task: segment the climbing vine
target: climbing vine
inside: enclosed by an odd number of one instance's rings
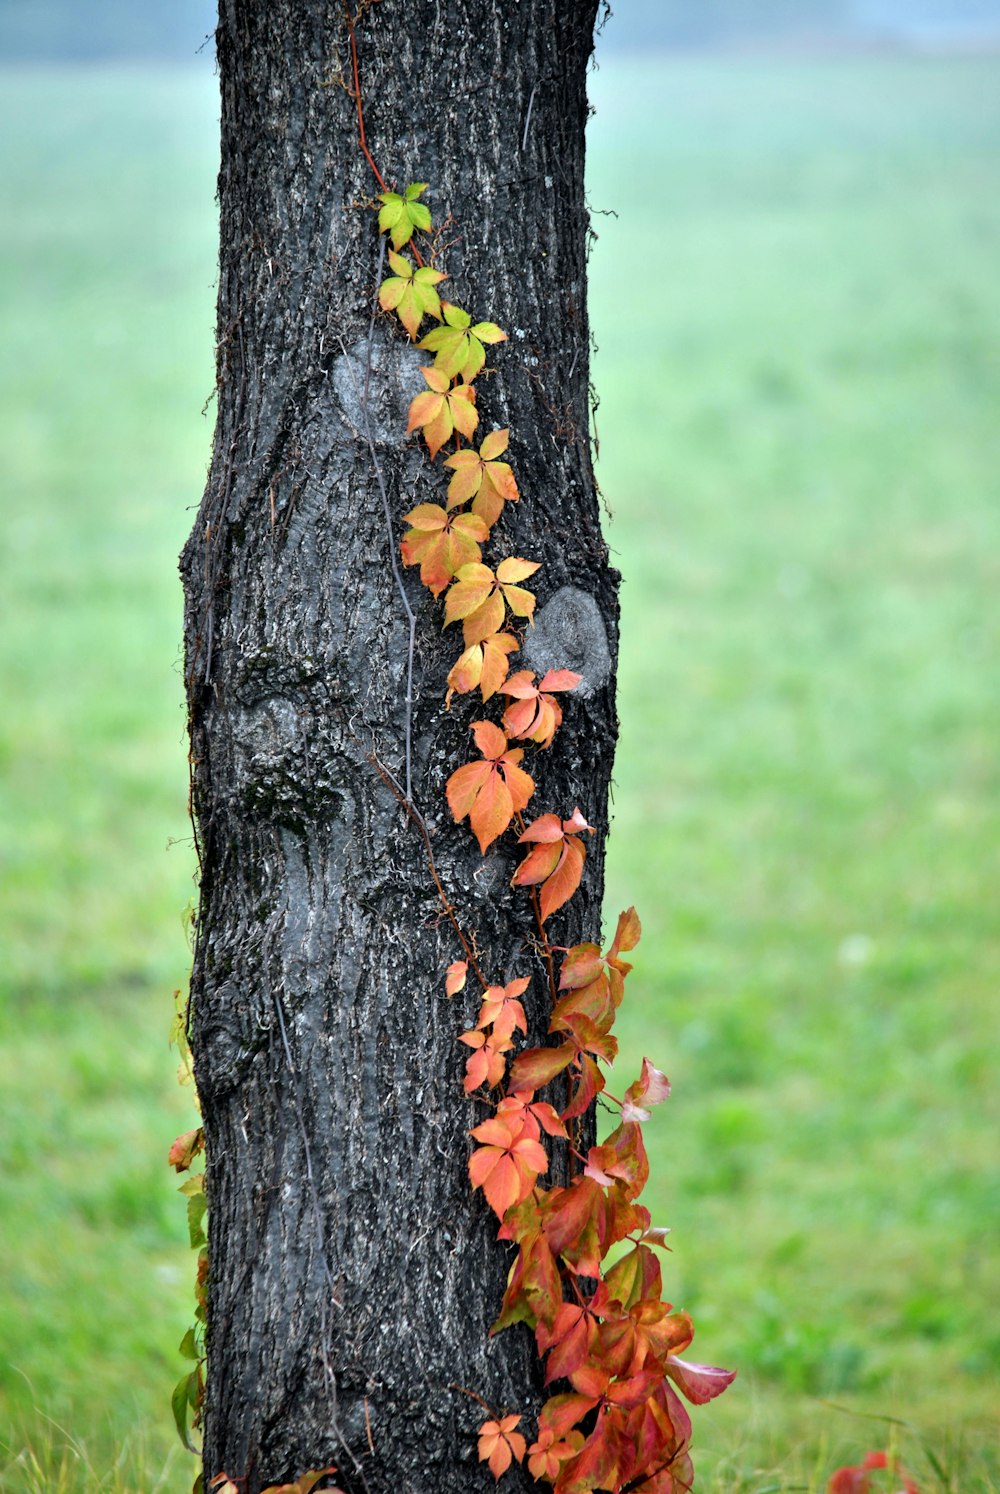
[[[522,998],[530,976],[491,984],[476,965],[481,1004],[474,1024],[458,1036],[470,1052],[465,1062],[464,1091],[488,1112],[470,1131],[469,1179],[498,1219],[498,1235],[515,1249],[495,1333],[523,1322],[533,1333],[552,1393],[541,1409],[533,1442],[521,1430],[522,1414],[493,1410],[479,1428],[479,1454],[498,1480],[516,1459],[559,1494],[604,1490],[664,1494],[691,1487],[690,1420],[676,1391],[697,1405],[723,1392],[734,1373],[681,1358],[694,1336],[690,1316],[664,1300],[658,1251],[666,1240],[639,1199],[649,1172],[641,1125],[671,1090],[667,1079],[648,1059],[621,1099],[607,1093],[603,1069],[618,1053],[612,1030],[641,930],[634,908],[624,911],[607,950],[591,942],[558,949],[549,938],[549,919],[573,897],[581,881],[591,827],[575,806],[524,818],[536,790],[525,755],[549,748],[581,676],[567,669],[511,670],[535,610],[536,596],[523,585],[540,569],[538,562],[514,555],[491,567],[482,555],[506,503],[520,500],[516,477],[504,457],[510,431],[492,430],[474,447],[481,420],[475,379],[484,368],[487,348],[507,341],[503,330],[442,299],[437,288],[447,275],[410,245],[415,233],[431,231],[430,215],[420,202],[426,183],[380,194],[379,229],[390,237],[389,274],[377,292],[382,310],[395,313],[409,339],[435,359],[422,373],[428,388],[410,403],[407,433],[420,432],[430,460],[441,459],[451,474],[444,503],[421,503],[406,515],[400,555],[444,608],[444,627],[460,624],[463,647],[447,678],[447,696],[477,693],[483,706],[500,701],[499,720],[479,719],[470,725],[477,756],[453,769],[444,789],[452,818],[467,823],[483,853],[502,836],[513,835],[523,854],[511,882],[530,896],[552,1001],[547,1045],[515,1049],[516,1034],[528,1035]],[[620,1121],[603,1142],[581,1152],[575,1123],[600,1095],[617,1110]],[[570,1182],[545,1186],[554,1144],[568,1152]],[[458,994],[469,979],[470,960],[456,960],[444,975],[447,996]]]

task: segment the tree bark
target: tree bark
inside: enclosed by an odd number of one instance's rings
[[[511,1259],[481,1195],[469,1192],[467,1131],[489,1112],[463,1095],[460,1032],[478,1013],[478,990],[445,1000],[442,971],[463,953],[440,907],[421,840],[377,767],[403,781],[407,627],[390,568],[403,514],[444,487],[404,425],[424,357],[381,315],[368,337],[380,250],[371,200],[378,187],[359,147],[346,14],[335,0],[222,0],[217,40],[222,104],[217,432],[204,501],[182,558],[193,802],[202,878],[189,1024],[206,1139],[210,1271],[203,1471],[245,1479],[247,1493],[333,1462],[349,1494],[464,1494],[493,1480],[476,1466],[475,1431],[485,1414],[460,1386],[504,1412],[536,1409],[542,1386],[531,1334],[522,1326],[489,1339]],[[549,925],[554,943],[599,937],[607,798],[615,731],[616,577],[607,562],[590,459],[584,172],[585,79],[597,0],[376,0],[356,24],[368,144],[389,185],[420,180],[443,239],[447,297],[509,332],[478,382],[482,433],[507,425],[522,502],[507,506],[485,560],[512,554],[539,560],[537,622],[515,667],[571,667],[585,676],[551,749],[530,755],[537,791],[529,813],[582,811],[595,827],[581,892]],[[467,827],[451,823],[443,787],[454,767],[475,757],[468,722],[491,713],[466,695],[444,710],[445,677],[462,641],[410,571],[404,581],[418,618],[412,755],[413,797],[426,818],[441,879],[493,982],[528,974],[532,1041],[544,1040],[549,1002],[528,896],[508,886],[518,856],[510,834],[482,857]],[[395,527],[390,541],[364,426],[363,392],[370,364],[368,415]],[[513,1470],[508,1489],[533,1487],[526,1470]]]

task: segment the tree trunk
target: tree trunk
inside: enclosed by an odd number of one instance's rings
[[[460,1087],[467,1053],[455,1040],[478,1012],[478,991],[444,999],[443,969],[463,953],[439,905],[422,842],[378,768],[403,781],[407,627],[390,566],[403,514],[443,484],[404,426],[424,358],[385,317],[370,323],[379,257],[372,173],[359,148],[345,8],[333,0],[222,0],[218,36],[222,124],[217,430],[205,498],[183,557],[194,814],[203,875],[189,1021],[206,1138],[210,1270],[204,1456],[206,1481],[224,1470],[248,1492],[332,1462],[350,1494],[466,1494],[493,1481],[476,1463],[475,1430],[485,1415],[462,1386],[503,1412],[536,1410],[542,1386],[531,1334],[522,1325],[491,1338],[511,1252],[467,1178],[468,1130],[488,1113]],[[549,925],[553,943],[599,937],[603,849],[615,725],[616,576],[607,563],[590,460],[584,168],[585,80],[597,0],[375,0],[356,23],[368,144],[388,183],[430,182],[425,199],[443,233],[447,297],[510,333],[479,380],[480,433],[507,425],[522,502],[507,505],[485,560],[512,553],[538,560],[538,616],[514,667],[572,667],[585,677],[551,749],[532,753],[533,814],[579,807],[595,827],[581,892]],[[445,676],[462,646],[456,626],[442,633],[442,611],[409,571],[403,580],[417,615],[412,740],[413,797],[426,817],[439,874],[492,982],[528,974],[532,1041],[544,1040],[549,1006],[528,896],[508,885],[518,855],[510,834],[482,857],[467,827],[453,825],[443,794],[448,774],[475,755],[468,723],[490,712],[465,695],[444,710]],[[362,395],[370,363],[370,425],[393,516],[391,541],[365,432]],[[534,1487],[526,1471],[513,1469],[506,1488]]]

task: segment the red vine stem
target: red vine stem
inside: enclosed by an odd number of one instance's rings
[[[349,8],[345,6],[345,18],[348,31],[351,53],[354,93],[357,113],[360,147],[374,174],[380,188],[383,192],[387,190],[385,182],[368,148],[364,122],[360,81],[358,53],[355,35],[355,19],[351,14]]]

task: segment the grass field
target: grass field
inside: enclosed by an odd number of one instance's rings
[[[695,1418],[703,1486],[717,1494],[822,1488],[831,1468],[895,1437],[928,1489],[955,1494],[1000,1489],[998,1038],[1000,811],[996,661],[1000,632],[1000,59],[767,60],[609,61],[596,76],[590,188],[600,238],[591,261],[602,480],[626,583],[611,910],[635,900],[646,924],[622,1032],[629,1066],[646,1050],[674,1079],[674,1097],[650,1129],[655,1214],[675,1229],[671,1295],[696,1313],[700,1356],[741,1369],[734,1389]],[[213,80],[184,71],[31,71],[3,76],[0,178],[0,424],[5,462],[2,792],[0,1018],[0,1491],[183,1491],[189,1460],[174,1445],[168,1404],[190,1302],[190,1252],[163,1150],[190,1114],[165,1038],[187,957],[182,914],[192,894],[178,654],[179,596],[174,563],[202,483],[210,436],[214,134]]]

